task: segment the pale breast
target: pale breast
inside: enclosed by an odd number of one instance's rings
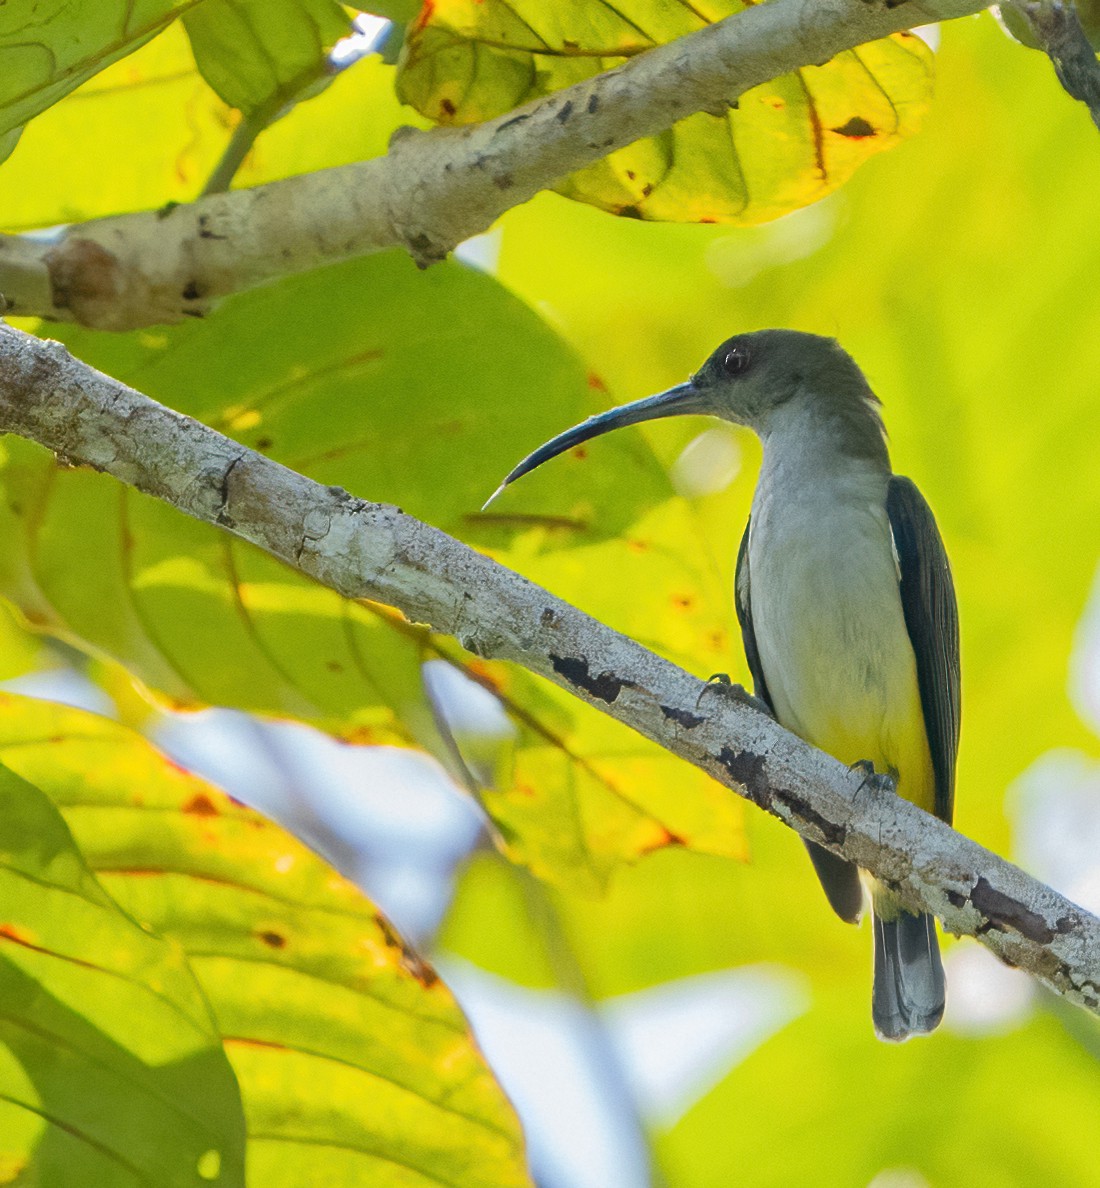
[[[931,764],[923,723],[915,661],[904,619],[888,519],[870,484],[853,483],[826,494],[758,501],[754,508],[749,547],[753,625],[765,678],[779,722],[846,763],[869,759],[878,769],[898,772],[900,793],[930,809],[934,798]]]

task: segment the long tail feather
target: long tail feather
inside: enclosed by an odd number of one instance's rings
[[[890,913],[892,918],[882,918],[877,897],[873,917],[874,937],[874,974],[872,998],[872,1015],[876,1032],[883,1040],[902,1041],[913,1035],[931,1032],[941,1021],[945,1004],[945,982],[933,917],[928,914],[916,915],[897,909]]]

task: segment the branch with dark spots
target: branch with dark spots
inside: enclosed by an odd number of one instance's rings
[[[197,221],[199,238],[207,240],[224,240],[229,237],[217,233],[210,229],[210,222],[212,221],[209,215],[203,214],[199,214]]]
[[[685,729],[691,729],[702,723],[705,719],[700,715],[675,707],[661,705],[661,711],[668,720],[674,721]]]
[[[736,783],[744,788],[749,798],[762,807],[766,807],[771,798],[771,791],[767,786],[765,777],[766,763],[763,756],[746,750],[736,750],[726,745],[716,756],[716,760]]]
[[[233,525],[228,509],[230,498],[230,481],[234,470],[242,459],[243,455],[239,455],[232,458],[225,470],[221,480],[219,493],[220,501],[215,517],[215,522],[223,527],[232,529]]]
[[[767,760],[764,755],[725,746],[716,756],[716,760],[730,777],[744,790],[744,794],[755,804],[778,817],[786,824],[813,840],[837,850],[844,846],[847,836],[847,827],[822,813],[805,797],[775,785],[769,777]]]
[[[981,927],[981,931],[996,929],[1003,931],[1014,931],[1038,944],[1048,944],[1056,934],[1071,931],[1074,926],[1074,920],[1067,916],[1056,920],[1052,929],[1042,915],[1024,908],[1017,902],[989,884],[983,877],[979,877],[970,896],[970,902],[983,915],[985,922]]]
[[[837,851],[843,847],[847,837],[847,827],[842,824],[832,821],[816,810],[803,799],[781,789],[774,789],[770,794],[772,811],[787,823],[792,824],[797,820],[800,834],[807,835],[801,826],[808,826],[815,830],[819,836],[811,838]],[[780,805],[784,811],[778,812]]]
[[[531,117],[526,113],[522,113],[514,117],[504,120],[499,129],[502,132],[521,124]]]
[[[405,621],[468,640],[485,657],[516,663],[566,689],[780,817],[786,824],[885,881],[909,910],[934,912],[950,932],[974,936],[1004,960],[1033,974],[1066,999],[1097,1012],[1100,995],[1100,920],[873,780],[807,745],[757,709],[746,695],[705,696],[712,687],[489,558],[390,506],[370,502],[312,481],[74,360],[64,348],[0,324],[0,431],[20,434],[65,457],[78,458],[206,523],[229,525],[233,533],[348,598],[364,599],[398,609]]]
[[[626,682],[606,670],[595,676],[590,675],[588,661],[583,658],[562,657],[552,654],[549,658],[555,672],[562,676],[574,688],[582,689],[592,697],[609,704],[615,702]]]

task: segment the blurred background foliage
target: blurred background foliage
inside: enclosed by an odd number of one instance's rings
[[[350,607],[236,543],[10,437],[2,451],[0,676],[31,692],[76,699],[124,720],[291,828],[363,884],[406,934],[434,952],[525,1124],[534,1175],[545,1188],[814,1184],[845,1186],[1100,1184],[1092,1147],[1100,1122],[1100,1035],[1093,1020],[1054,1002],[966,941],[948,946],[949,1016],[938,1034],[898,1049],[876,1043],[868,1020],[870,938],[831,917],[795,836],[531,677],[482,664],[372,607]],[[720,670],[747,681],[731,605],[733,561],[759,462],[755,439],[729,428],[677,419],[611,436],[533,476],[481,517],[478,506],[520,455],[590,411],[678,383],[729,333],[777,324],[839,337],[884,399],[895,469],[916,479],[935,510],[953,562],[963,629],[964,717],[956,825],[1097,910],[1100,906],[1100,483],[1096,474],[1100,239],[1093,232],[1100,154],[1088,116],[1059,90],[1048,61],[1008,41],[987,14],[940,30],[933,99],[917,136],[870,162],[830,197],[762,227],[642,224],[546,193],[508,215],[451,263],[420,274],[398,254],[342,265],[235,298],[202,323],[119,336],[45,326],[89,362],[324,481],[396,503],[467,540],[704,677]],[[219,166],[239,119],[206,85],[178,22],[32,120],[0,174],[0,222],[10,232],[194,198]],[[350,65],[258,137],[234,179],[241,186],[382,153],[394,127],[423,120],[394,98],[396,68],[373,54]],[[373,1154],[331,1154],[331,1182],[417,1184],[408,1168],[362,1161],[409,1150],[436,1124],[430,1116],[295,1099],[300,1073],[244,1068],[230,1047],[247,1118],[261,1101],[280,1127],[300,1111],[330,1144],[382,1144]],[[104,876],[104,893],[183,947],[210,932],[239,959],[242,902],[234,922],[193,892],[194,870],[181,870],[181,898],[153,905],[122,875]],[[370,1036],[330,1017],[315,985],[285,1023],[304,1048],[349,1043],[371,1072]],[[456,1065],[416,1040],[416,969],[407,970],[409,1062],[424,1100],[450,1093]],[[171,864],[156,830],[83,839],[63,800],[58,804],[92,872],[103,871],[96,846],[127,842],[130,869]],[[342,741],[415,744],[435,761],[329,742],[303,728],[195,712],[206,703],[322,727]],[[517,1182],[508,1108],[480,1088],[503,1141],[486,1183]],[[311,66],[298,61],[225,96],[253,111]],[[247,1151],[263,1183],[300,1183],[300,1164]],[[347,936],[308,921],[325,978]],[[417,1156],[420,1172],[442,1158],[455,1184],[482,1182],[428,1143]],[[280,991],[259,989],[235,1017],[259,1027]],[[265,951],[261,978],[275,985],[296,957]],[[312,63],[326,53],[331,4],[318,8]],[[203,49],[225,70],[226,41],[208,27]],[[51,796],[47,772],[20,769],[3,746],[0,757]],[[486,1076],[464,1048],[458,1079]],[[202,948],[218,977],[211,1001],[233,978]],[[0,1183],[25,1174],[0,1156]],[[555,883],[537,883],[499,850]]]

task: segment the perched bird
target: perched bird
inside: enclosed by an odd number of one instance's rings
[[[510,472],[499,490],[563,451],[614,428],[685,413],[715,416],[753,429],[764,443],[763,462],[736,563],[736,608],[755,691],[782,725],[845,763],[888,775],[897,793],[950,823],[960,722],[960,676],[957,608],[949,564],[933,515],[914,483],[891,472],[879,402],[856,363],[833,339],[779,329],[738,335],[724,342],[686,383],[591,418],[540,447]],[[874,935],[873,1023],[880,1038],[898,1040],[933,1030],[942,1018],[946,989],[933,916],[908,912],[884,886],[869,879]],[[806,843],[832,909],[845,921],[858,922],[864,900],[858,868],[821,847]]]

